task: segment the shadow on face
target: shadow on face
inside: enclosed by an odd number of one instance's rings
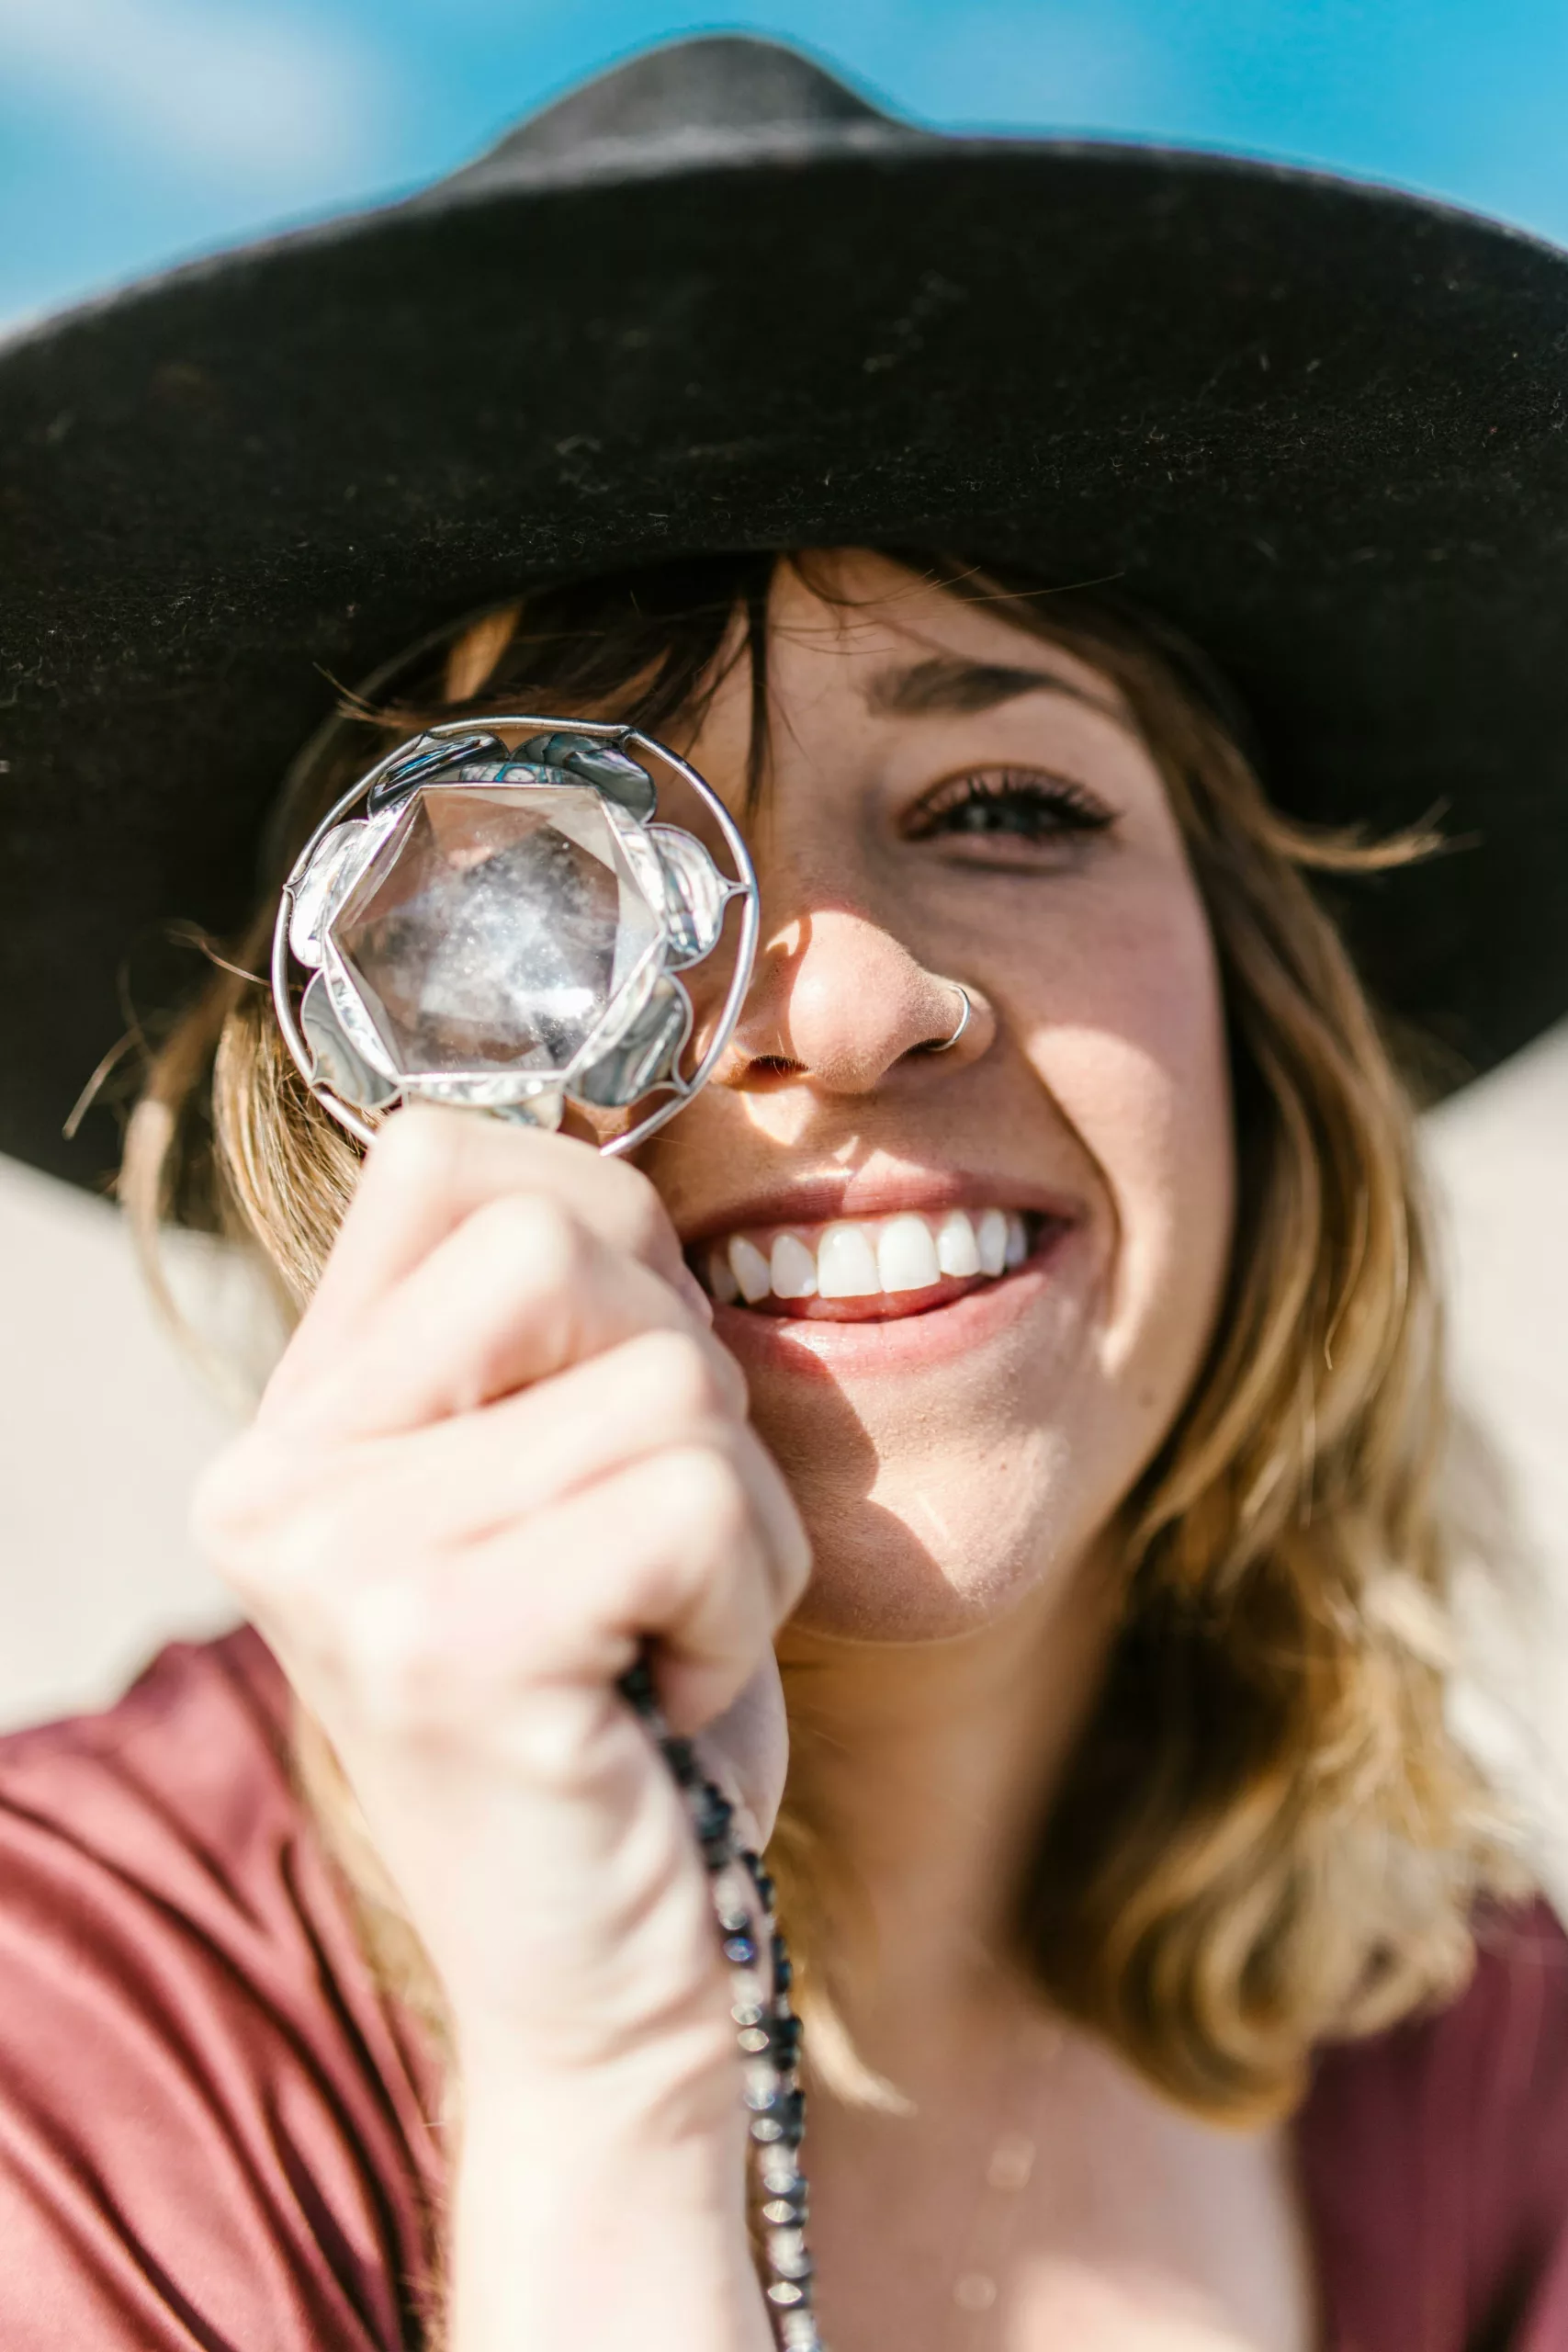
[[[804,1622],[866,1638],[948,1635],[1066,1589],[1173,1423],[1206,1351],[1226,1270],[1235,1189],[1224,1012],[1209,927],[1156,763],[1110,679],[1047,636],[871,555],[842,555],[776,570],[768,616],[766,728],[759,794],[750,793],[753,684],[743,660],[725,674],[688,750],[699,770],[747,820],[764,911],[757,975],[739,1028],[713,1083],[644,1155],[750,1384],[754,1416],[801,1498],[818,1560]]]

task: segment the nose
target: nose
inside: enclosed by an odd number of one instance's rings
[[[799,913],[767,941],[721,1077],[734,1087],[795,1073],[830,1095],[858,1095],[875,1090],[901,1061],[942,1049],[944,1068],[978,1059],[995,1035],[995,1016],[984,993],[967,978],[961,983],[927,968],[908,948],[880,923],[850,909],[835,907]]]

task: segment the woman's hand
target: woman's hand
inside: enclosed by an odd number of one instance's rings
[[[739,2164],[734,2044],[704,1870],[671,1781],[613,1684],[650,1636],[660,1698],[676,1729],[699,1731],[764,1831],[783,1781],[783,1717],[771,1638],[807,1575],[807,1542],[783,1479],[746,1422],[742,1375],[720,1345],[657,1196],[640,1175],[581,1145],[447,1112],[401,1112],[378,1139],[318,1292],[268,1389],[255,1424],[208,1474],[197,1498],[197,1531],[331,1740],[450,2003],[469,2116],[497,2086],[491,2143],[510,2137],[502,2111],[604,2119],[606,2141],[720,2136]]]

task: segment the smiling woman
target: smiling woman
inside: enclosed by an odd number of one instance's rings
[[[762,895],[762,958],[741,1023],[708,1091],[641,1155],[813,1544],[813,1580],[777,1644],[790,1718],[791,1775],[774,1841],[826,2092],[814,2130],[826,2292],[850,2340],[919,2342],[931,2281],[870,2228],[852,2189],[871,2119],[907,2096],[947,2117],[976,2103],[951,2082],[1045,1999],[1191,2113],[1253,2126],[1223,2166],[1280,2258],[1266,2280],[1204,2227],[1176,2267],[1244,2342],[1300,2343],[1298,2217],[1269,2119],[1290,2112],[1325,2040],[1372,2029],[1462,1978],[1470,1904],[1498,1871],[1484,1789],[1447,1735],[1432,1643],[1447,1608],[1448,1543],[1433,1487],[1446,1430],[1408,1112],[1363,1000],[1302,870],[1387,866],[1419,848],[1311,834],[1271,813],[1221,718],[1177,667],[1181,650],[1119,613],[948,560],[823,554],[721,559],[536,593],[420,650],[378,711],[349,710],[295,774],[289,826],[302,836],[384,739],[498,705],[632,721],[672,740],[748,823]],[[265,1250],[298,1308],[316,1292],[355,1182],[355,1156],[288,1062],[263,993],[223,972],[162,1056],[132,1127],[126,1183],[151,1242],[170,1202]],[[320,1739],[308,1746],[316,1804],[400,1986],[452,2048],[446,1999]],[[905,2122],[893,2165],[940,2245],[953,2180]],[[931,1645],[946,1687],[893,1700],[912,1644]],[[1156,2199],[1126,2216],[1126,2261],[1165,2226]],[[1139,2127],[1181,2147],[1175,2113],[1151,2108]],[[271,895],[240,962],[262,953]],[[286,1651],[288,1609],[262,1615]]]
[[[1396,1009],[1495,1058],[1562,1003],[1540,924],[1568,868],[1540,813],[1568,669],[1498,618],[1493,554],[1538,584],[1529,627],[1568,610],[1549,532],[1561,266],[1471,226],[1358,194],[1325,258],[1313,241],[1344,195],[1225,165],[1188,218],[1198,164],[942,143],[888,124],[797,59],[726,40],[644,61],[530,127],[436,198],[62,328],[0,382],[50,405],[130,384],[97,422],[90,548],[208,481],[168,560],[212,568],[206,596],[143,597],[79,673],[71,532],[32,533],[47,639],[17,694],[26,815],[0,874],[22,897],[113,741],[91,873],[118,911],[174,902],[192,840],[238,899],[270,803],[264,886],[202,998],[167,1030],[131,1117],[121,1186],[149,1248],[169,1217],[209,1225],[271,1266],[294,1327],[256,1420],[203,1482],[196,1521],[253,1625],[161,1659],[118,1708],[0,1752],[0,2235],[6,2344],[761,2352],[1549,2352],[1568,2338],[1568,1957],[1446,1714],[1459,1636],[1440,1333],[1406,1087],[1317,885],[1344,889]],[[108,986],[93,905],[54,890],[73,986],[40,992],[8,1131],[58,1154],[41,1111]],[[1461,381],[1490,271],[1518,309],[1482,442],[1389,428],[1387,385]],[[1494,830],[1468,883],[1388,815],[1387,774],[1441,779]],[[366,687],[324,718],[276,687],[281,646],[306,639]],[[1247,674],[1282,794],[1266,797],[1211,651]],[[800,2043],[764,1844],[800,1976],[814,2209],[807,2250]],[[7,512],[77,494],[39,435]],[[667,1125],[632,1123],[646,1084],[705,1069]],[[655,826],[654,769],[694,792],[697,836]],[[719,848],[748,917],[725,979]],[[1383,546],[1393,509],[1425,514],[1416,554]],[[200,394],[165,465],[168,386]]]

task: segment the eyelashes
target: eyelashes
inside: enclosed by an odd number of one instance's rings
[[[1003,770],[959,776],[937,787],[916,808],[905,828],[907,838],[919,841],[942,838],[998,839],[1041,845],[1060,844],[1106,831],[1115,821],[1115,812],[1080,783],[1033,770]]]

